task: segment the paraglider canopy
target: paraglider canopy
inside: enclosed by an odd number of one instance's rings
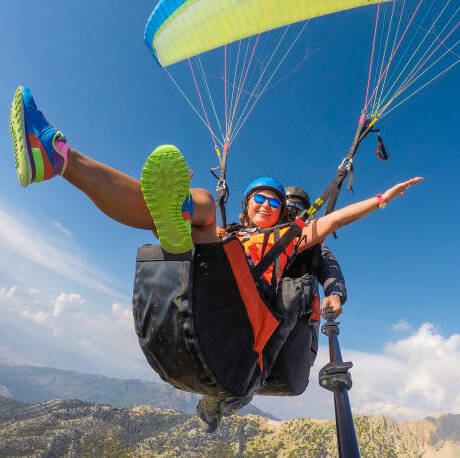
[[[174,63],[235,41],[293,23],[343,10],[379,2],[378,0],[223,0],[161,0],[152,13],[146,27],[144,36],[147,46],[151,49],[162,66],[167,66]]]

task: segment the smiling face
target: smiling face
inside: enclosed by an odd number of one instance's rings
[[[254,194],[260,194],[270,198],[275,198],[279,200],[279,196],[274,192],[270,190],[263,190],[258,190],[250,195],[248,199],[247,215],[254,225],[261,227],[270,227],[276,224],[279,220],[282,207],[274,208],[270,206],[268,199],[267,199],[261,204],[256,203],[254,199]]]

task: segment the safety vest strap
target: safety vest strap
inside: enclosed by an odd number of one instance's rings
[[[275,260],[273,264],[273,270],[272,275],[271,284],[273,288],[276,287],[277,281],[279,276],[280,266],[280,256],[278,256]],[[280,233],[279,229],[274,231],[274,245],[277,245],[276,244],[280,238]]]
[[[269,251],[262,257],[260,261],[252,270],[255,277],[260,278],[269,267],[276,262],[289,245],[295,238],[300,236],[305,225],[304,221],[298,218],[294,221],[286,232],[277,240]]]

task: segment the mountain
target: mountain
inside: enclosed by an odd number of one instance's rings
[[[169,457],[181,456],[192,457],[337,457],[337,450],[334,421],[299,419],[280,422],[252,415],[225,418],[216,433],[206,434],[200,430],[196,416],[144,406],[129,408],[119,408],[73,400],[57,400],[28,405],[0,397],[0,456],[63,457],[144,457],[148,456]],[[355,423],[362,456],[371,457],[460,457],[460,415],[443,415],[435,418],[397,423],[383,416],[355,416]]]
[[[117,407],[133,407],[139,405],[145,405],[165,409],[172,409],[186,413],[194,413],[199,397],[198,395],[176,389],[169,385],[141,380],[128,380],[105,377],[100,375],[86,374],[44,367],[26,366],[12,366],[0,365],[0,395],[12,399],[28,403],[38,402],[56,399],[77,399],[88,402],[97,402],[111,405]],[[241,410],[241,414],[253,414],[277,420],[274,416],[255,407],[250,404]]]

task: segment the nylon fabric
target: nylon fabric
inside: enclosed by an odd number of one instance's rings
[[[312,327],[307,320],[300,320],[290,333],[277,358],[276,362],[263,388],[258,394],[274,396],[294,396],[302,394],[308,385],[311,364],[310,357],[312,341],[314,332]]]
[[[297,395],[302,393],[307,386],[310,361],[311,331],[303,324],[309,325],[312,310],[310,305],[313,299],[316,285],[315,278],[309,274],[305,274],[298,278],[283,277],[278,285],[278,291],[271,303],[271,307],[274,314],[283,318],[274,336],[267,344],[265,352],[265,361],[267,372],[267,376],[264,386],[258,394],[277,395]]]
[[[258,292],[250,271],[245,255],[239,242],[235,239],[224,245],[224,249],[231,266],[233,274],[237,283],[239,291],[245,305],[254,335],[254,342],[253,349],[258,355],[258,363],[261,371],[263,371],[263,363],[262,352],[267,342],[270,338],[277,327],[279,323],[263,302]]]
[[[240,242],[234,238],[221,242],[206,244],[196,244],[193,254],[171,255],[162,251],[160,246],[144,246],[138,250],[133,297],[133,314],[139,343],[150,365],[165,381],[182,390],[222,397],[250,395],[261,391],[277,361],[278,355],[300,319],[308,319],[310,311],[306,304],[310,303],[314,292],[312,280],[307,276],[300,278],[282,278],[273,297],[269,299],[259,294]],[[300,388],[289,383],[284,384],[283,392],[295,393]],[[309,366],[309,358],[297,358],[298,367]]]
[[[39,139],[33,134],[29,134],[28,137],[29,145],[32,151],[33,156],[34,160],[35,170],[35,174],[34,181],[39,182],[47,179],[52,176],[53,168],[49,158],[44,149]]]
[[[43,158],[41,150],[39,147],[31,147],[31,151],[33,156],[33,160],[35,164],[35,169],[36,173],[33,181],[38,182],[39,182],[43,181],[44,175],[44,163],[42,158]]]
[[[316,321],[320,321],[321,317],[320,310],[320,300],[318,295],[315,295],[312,302],[311,301],[311,306],[313,310],[311,317],[312,320]]]
[[[145,42],[163,67],[241,39],[293,23],[336,12],[379,2],[378,0],[215,0],[161,0],[149,17],[144,36]]]
[[[194,333],[193,339],[200,353],[201,357],[207,364],[220,386],[228,393],[239,396],[244,396],[261,385],[263,378],[262,372],[258,363],[259,355],[254,349],[256,339],[248,313],[248,306],[244,301],[233,273],[231,265],[224,248],[227,243],[217,243],[213,244],[197,244],[193,262],[194,270],[191,288],[193,298],[191,308]]]

